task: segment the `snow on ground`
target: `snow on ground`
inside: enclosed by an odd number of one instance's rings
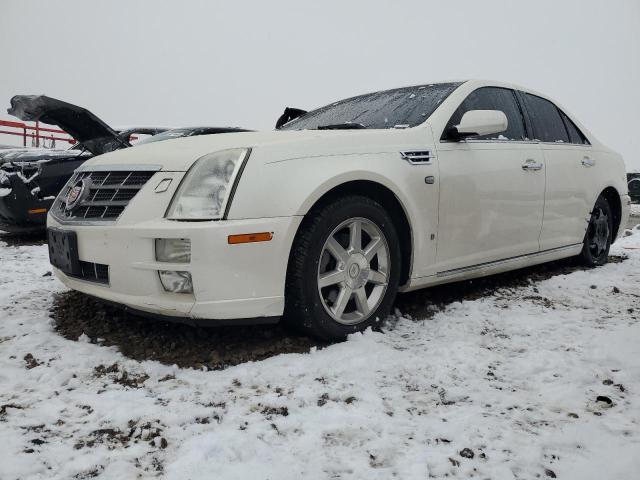
[[[629,255],[624,262],[558,276],[520,288],[506,288],[479,300],[454,303],[428,321],[400,318],[383,333],[368,332],[322,350],[273,357],[267,360],[208,372],[129,360],[114,349],[91,343],[86,336],[74,343],[55,334],[48,315],[52,294],[64,287],[49,275],[46,246],[0,246],[0,479],[143,478],[157,476],[175,479],[359,479],[488,478],[637,479],[640,462],[640,229],[613,246],[612,253]]]

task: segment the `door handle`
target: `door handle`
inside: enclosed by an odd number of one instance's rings
[[[532,159],[529,159],[525,161],[526,162],[522,165],[522,169],[526,171],[537,171],[542,169],[544,165],[540,162],[536,162],[536,161]]]
[[[594,160],[587,156],[584,156],[581,162],[583,166],[588,167],[596,166],[595,165],[595,160]]]

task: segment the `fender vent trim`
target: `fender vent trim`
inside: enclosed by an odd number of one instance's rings
[[[401,151],[400,154],[402,158],[412,164],[416,165],[429,164],[433,162],[431,161],[437,157],[428,150],[424,150],[422,151]]]

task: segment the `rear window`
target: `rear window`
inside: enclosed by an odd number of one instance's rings
[[[434,84],[401,88],[362,95],[339,101],[312,111],[282,126],[280,130],[292,130],[315,129],[321,126],[347,124],[351,123],[358,124],[371,129],[380,129],[410,127],[416,126],[424,122],[460,83],[439,83]]]
[[[558,142],[569,143],[569,136],[559,111],[557,107],[549,101],[540,97],[526,93],[522,93],[529,115],[533,124],[534,136],[535,139],[543,142]]]
[[[578,128],[573,122],[564,112],[560,111],[563,120],[569,135],[570,142],[573,144],[589,144],[589,143],[585,136]]]

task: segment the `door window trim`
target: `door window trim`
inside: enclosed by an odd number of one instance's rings
[[[525,113],[523,104],[518,97],[517,91],[512,88],[500,86],[486,85],[475,89],[468,94],[456,108],[447,121],[439,141],[441,143],[468,143],[466,144],[478,143],[515,144],[513,143],[524,144],[531,144],[540,143],[540,142],[532,140],[532,129],[529,123],[529,119]],[[525,139],[482,139],[466,138],[458,140],[450,140],[443,137],[451,120],[462,104],[475,92],[484,88],[490,88],[506,90],[510,91],[514,101],[520,113],[524,132],[527,138]]]
[[[446,123],[442,134],[439,143],[457,143],[474,144],[479,143],[506,144],[532,144],[562,146],[569,146],[592,147],[592,144],[588,137],[584,134],[571,118],[552,101],[538,95],[507,87],[485,85],[475,89],[466,96],[458,106]],[[480,139],[466,138],[459,140],[449,140],[443,137],[446,127],[457,110],[471,94],[482,88],[499,88],[512,91],[511,92],[522,116],[524,128],[527,139],[519,140],[508,139],[504,140],[498,139]],[[526,105],[524,98],[524,93],[541,98],[549,102],[555,107],[559,114],[568,137],[570,141],[572,139],[565,121],[565,117],[571,121],[580,134],[588,143],[558,142],[548,142],[535,139],[534,134],[533,122]]]
[[[592,145],[588,138],[579,128],[572,119],[552,101],[548,99],[535,94],[518,90],[515,90],[517,96],[526,112],[527,121],[529,122],[530,129],[530,133],[528,133],[532,139],[533,143],[537,143],[543,145],[566,146],[572,146],[591,147]],[[552,104],[558,112],[566,133],[569,140],[568,142],[554,142],[535,140],[534,135],[533,121],[532,120],[526,105],[526,101],[524,99],[524,94],[530,95],[546,101]],[[579,134],[585,139],[587,143],[575,143],[571,142],[571,136],[565,121],[565,117],[571,121],[572,121]]]

